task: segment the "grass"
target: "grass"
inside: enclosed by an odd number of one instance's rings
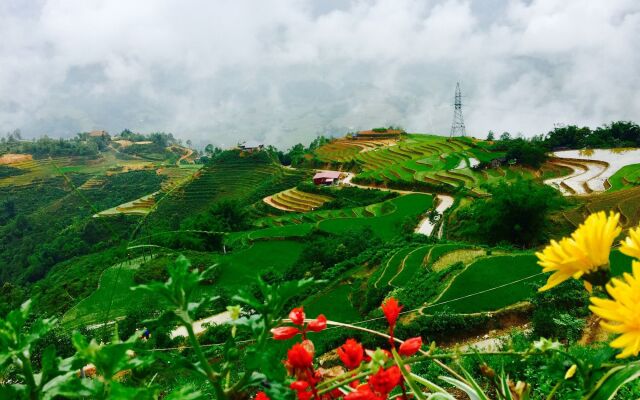
[[[572,210],[565,212],[564,215],[570,222],[576,226],[584,220],[590,213],[601,211],[614,211],[622,213],[621,223],[625,228],[637,226],[640,221],[640,186],[616,191],[603,193],[587,198],[577,207]]]
[[[487,251],[478,249],[457,249],[446,253],[440,256],[432,263],[431,267],[433,271],[439,271],[444,269],[451,265],[456,263],[461,262],[466,265],[477,258],[485,255]]]
[[[324,314],[329,320],[333,320],[341,322],[353,322],[361,319],[360,315],[351,302],[350,297],[351,287],[348,285],[339,285],[308,299],[304,304],[305,311],[308,317],[314,318],[319,314]]]
[[[222,272],[216,284],[229,290],[245,287],[260,274],[271,270],[278,273],[284,272],[288,268],[296,262],[300,255],[304,246],[302,242],[286,240],[275,240],[271,241],[258,241],[253,243],[249,248],[237,251],[220,257],[220,264],[222,267]]]
[[[102,323],[107,316],[106,312],[112,299],[108,320],[112,320],[116,318],[125,316],[130,310],[146,307],[159,300],[150,298],[148,294],[135,294],[130,288],[135,285],[133,278],[135,271],[139,266],[139,260],[132,260],[115,265],[105,270],[101,276],[98,288],[88,297],[81,301],[64,315],[61,322],[68,329],[73,329],[93,324]]]
[[[101,275],[98,288],[90,295],[68,311],[61,320],[66,329],[71,329],[94,324],[103,323],[106,316],[106,311],[111,303],[108,320],[113,320],[125,316],[133,310],[144,308],[157,308],[159,299],[148,293],[134,292],[130,288],[135,285],[133,278],[140,260],[134,260],[108,267]],[[228,290],[232,293],[239,288],[247,288],[256,278],[260,274],[269,271],[282,272],[294,264],[300,255],[304,245],[299,242],[279,240],[275,241],[261,241],[254,243],[251,247],[224,255],[220,255],[218,259],[221,267],[221,274],[214,285],[202,289],[205,293],[216,288],[223,288]]]
[[[493,288],[541,273],[541,269],[537,264],[537,258],[532,254],[519,254],[515,255],[496,256],[479,259],[470,265],[453,280],[450,285],[435,303],[441,303]],[[456,313],[473,313],[489,311],[494,311],[521,301],[528,299],[546,278],[543,274],[532,278],[507,286],[431,308],[430,311],[447,308]]]
[[[402,196],[385,202],[395,206],[395,211],[386,215],[367,218],[346,218],[330,219],[322,221],[318,224],[318,229],[331,233],[342,234],[358,228],[371,228],[374,233],[380,238],[384,240],[389,240],[402,234],[402,224],[408,219],[418,223],[418,217],[432,207],[433,199],[432,195],[414,193]]]
[[[631,165],[627,165],[622,168],[609,178],[609,182],[611,185],[610,191],[616,191],[635,186],[640,185],[640,164],[633,164]]]
[[[425,264],[425,258],[432,246],[421,246],[413,249],[404,257],[403,262],[396,274],[388,283],[394,286],[401,286],[407,283]]]
[[[466,245],[457,243],[450,244],[439,244],[434,246],[427,255],[425,260],[426,264],[433,264],[446,254],[454,251],[466,248],[471,247],[470,245]]]
[[[406,247],[399,250],[392,255],[381,267],[382,268],[381,273],[373,286],[380,287],[390,285],[393,279],[401,270],[403,263],[405,259],[414,249],[411,247]]]

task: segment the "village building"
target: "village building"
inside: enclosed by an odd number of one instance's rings
[[[264,146],[264,145],[258,142],[254,141],[247,141],[237,146],[243,151],[252,152],[259,151],[263,150]]]
[[[314,185],[330,185],[338,183],[342,173],[335,171],[327,171],[325,172],[319,172],[314,175],[313,179]]]
[[[89,138],[90,137],[101,137],[106,139],[110,139],[110,136],[108,132],[104,130],[95,130],[88,133]]]
[[[357,132],[353,137],[354,139],[359,140],[368,140],[391,139],[399,139],[404,132],[404,131],[397,129],[378,128],[370,130],[362,131]]]

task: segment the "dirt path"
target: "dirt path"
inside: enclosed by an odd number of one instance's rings
[[[187,152],[180,157],[176,162],[176,166],[179,166],[181,161],[186,159],[190,157],[194,152],[192,149],[188,148],[182,148],[187,150]]]
[[[339,182],[343,185],[357,187],[363,189],[377,189],[382,191],[386,191],[398,193],[402,195],[416,193],[425,193],[423,192],[417,192],[380,187],[374,186],[370,186],[353,183],[352,180],[355,176],[355,174],[351,172],[341,172],[347,176]],[[442,194],[434,195],[438,202],[438,205],[435,210],[438,214],[443,215],[445,211],[453,205],[455,199],[451,196]],[[419,224],[415,232],[429,236],[432,232],[435,226],[435,225],[430,222],[428,218],[424,218]],[[263,199],[266,203],[282,210],[283,208],[275,206],[270,202],[270,196]],[[322,170],[317,170],[317,172],[340,172],[342,171]],[[442,228],[438,233],[439,237],[442,235]]]
[[[207,328],[203,325],[211,324],[215,324],[219,325],[231,321],[231,311],[226,311],[197,321],[196,320],[193,324],[194,333],[197,335],[205,331]],[[182,337],[187,337],[188,335],[186,328],[181,326],[172,331],[170,335],[171,339],[181,336]]]
[[[436,198],[438,202],[438,205],[435,210],[437,214],[441,219],[445,211],[449,209],[453,205],[454,201],[453,197],[448,195],[438,194]],[[415,231],[417,233],[423,234],[427,236],[431,235],[436,224],[431,221],[429,217],[425,217],[419,224]],[[440,237],[442,233],[442,229],[438,233],[438,237]]]

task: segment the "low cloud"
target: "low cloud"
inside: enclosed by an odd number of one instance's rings
[[[465,97],[463,110],[469,134],[484,137],[489,129],[531,135],[548,131],[556,123],[574,123],[594,126],[617,119],[640,120],[640,5],[636,0],[432,1],[389,0],[369,1],[307,1],[297,0],[251,1],[141,0],[135,1],[7,0],[0,3],[0,94],[0,131],[21,129],[26,136],[71,136],[77,132],[101,128],[115,133],[127,128],[141,132],[166,131],[201,144],[231,145],[240,140],[253,139],[284,147],[300,141],[307,142],[318,134],[339,135],[351,130],[390,124],[401,125],[409,131],[447,134],[451,122],[454,85],[460,80]]]

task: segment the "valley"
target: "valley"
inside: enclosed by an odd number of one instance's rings
[[[528,159],[522,147],[544,145],[522,139],[490,140],[402,132],[380,135],[368,130],[360,137],[319,138],[301,154],[285,154],[296,163],[283,165],[284,153],[275,149],[233,148],[205,153],[182,146],[173,137],[101,138],[101,150],[89,155],[46,156],[22,153],[20,142],[6,147],[0,158],[0,195],[2,244],[0,278],[4,292],[2,310],[9,310],[31,297],[38,314],[58,318],[62,332],[80,330],[104,341],[117,330],[125,335],[150,326],[158,349],[182,347],[190,334],[184,327],[154,323],[168,303],[159,295],[132,287],[158,284],[168,278],[166,267],[181,254],[188,258],[195,270],[207,275],[194,292],[212,301],[195,313],[194,332],[213,348],[232,319],[229,307],[240,292],[257,293],[262,285],[306,279],[318,280],[316,286],[296,292],[292,301],[312,315],[323,314],[329,320],[375,329],[380,326],[379,303],[392,296],[405,306],[397,329],[401,332],[452,345],[496,331],[522,330],[524,320],[530,327],[525,333],[562,335],[562,325],[536,323],[542,298],[537,289],[546,281],[535,254],[545,242],[569,233],[596,211],[619,211],[624,231],[640,224],[640,152],[637,148],[545,150],[539,159]],[[610,266],[615,277],[631,270],[631,258],[614,249]],[[326,353],[347,333],[333,330],[315,344]],[[557,312],[550,317],[582,321],[583,316],[564,306],[556,293]],[[86,136],[77,146],[92,142]]]

